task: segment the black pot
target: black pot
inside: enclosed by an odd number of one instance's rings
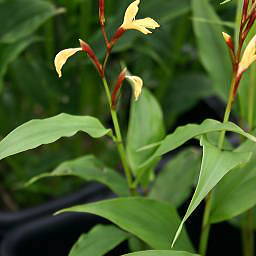
[[[96,216],[87,214],[77,213],[67,213],[54,216],[50,216],[35,220],[23,225],[22,225],[8,233],[3,240],[0,249],[0,256],[27,256],[34,255],[38,256],[55,255],[59,255],[66,256],[75,242],[82,233],[86,232],[97,223],[102,223],[104,220]]]
[[[16,212],[0,212],[0,239],[9,231],[13,229],[30,221],[40,218],[44,216],[51,215],[55,212],[61,209],[72,206],[77,204],[91,202],[99,200],[111,194],[111,193],[104,185],[94,184],[89,184],[84,187],[77,192],[75,192],[70,195],[56,199],[50,201],[41,205],[31,208],[23,210]]]
[[[71,248],[81,234],[86,232],[97,223],[105,223],[106,221],[99,217],[93,215],[80,213],[67,213],[53,216],[53,213],[61,209],[78,204],[92,202],[113,197],[115,196],[104,186],[96,184],[92,184],[69,196],[55,200],[37,207],[25,210],[20,212],[8,214],[9,213],[1,213],[0,217],[2,230],[4,234],[0,247],[0,256],[24,256],[35,255],[39,256],[52,255],[68,255]]]

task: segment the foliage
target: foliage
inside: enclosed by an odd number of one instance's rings
[[[198,246],[192,244],[185,223],[204,200],[205,206],[198,253],[205,256],[211,224],[238,218],[230,222],[240,227],[250,239],[244,239],[244,256],[253,256],[253,225],[248,218],[242,224],[237,220],[242,213],[251,217],[255,210],[255,164],[256,140],[254,128],[256,123],[255,106],[255,69],[252,65],[256,58],[255,32],[256,2],[246,0],[238,4],[234,1],[225,1],[217,5],[207,0],[171,0],[123,1],[119,3],[109,0],[90,1],[32,0],[1,0],[0,5],[0,20],[3,25],[0,34],[0,120],[1,126],[0,139],[0,185],[12,202],[5,205],[9,208],[15,208],[27,201],[39,203],[41,195],[53,195],[49,185],[54,180],[59,195],[75,189],[84,182],[96,181],[107,186],[118,198],[75,206],[62,210],[56,214],[69,211],[82,212],[98,215],[114,224],[97,225],[81,236],[70,252],[71,256],[89,255],[103,256],[125,241],[129,241],[130,253],[123,255],[140,256],[196,256]],[[210,105],[212,95],[219,100],[217,105],[227,104],[222,122],[206,112],[206,117],[197,111],[200,104]],[[25,197],[15,196],[15,189],[22,187]],[[53,61],[58,74],[62,68],[63,78],[59,80],[53,68]],[[228,141],[230,132],[239,143],[235,144]],[[186,147],[196,138],[196,147]],[[240,122],[234,123],[231,112]],[[74,182],[71,177],[80,178]],[[99,7],[99,20],[96,11]],[[144,19],[139,17],[154,17]],[[128,10],[123,18],[127,6]]]

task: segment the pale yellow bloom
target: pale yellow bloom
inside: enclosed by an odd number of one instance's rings
[[[256,34],[252,39],[247,46],[245,50],[242,58],[239,64],[238,72],[239,76],[241,74],[248,69],[251,64],[255,61],[256,61]]]
[[[140,77],[136,76],[131,76],[127,75],[126,78],[130,83],[132,85],[134,97],[136,102],[141,94],[143,85],[143,81]]]
[[[161,26],[158,23],[151,18],[147,18],[141,19],[136,20],[135,18],[137,14],[139,9],[138,6],[140,2],[140,0],[135,0],[134,2],[129,5],[125,13],[123,24],[121,26],[124,30],[133,29],[137,30],[145,34],[153,33],[148,29],[154,29]]]
[[[79,51],[82,51],[82,48],[71,48],[60,51],[56,56],[54,62],[56,70],[60,78],[62,76],[62,72],[61,71],[63,66],[69,58]]]

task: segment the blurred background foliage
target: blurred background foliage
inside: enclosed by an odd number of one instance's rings
[[[62,112],[80,115],[91,115],[99,117],[107,126],[111,125],[101,84],[96,72],[84,54],[74,56],[64,68],[63,79],[58,79],[52,63],[57,52],[65,48],[78,47],[78,38],[88,41],[102,60],[104,53],[104,46],[98,23],[98,0],[0,0],[0,128],[0,139],[17,126],[31,119],[49,117]],[[151,16],[161,24],[161,28],[152,35],[142,36],[138,31],[128,31],[115,48],[108,71],[109,78],[114,83],[123,62],[128,67],[130,72],[143,78],[146,86],[155,94],[163,109],[167,130],[172,131],[178,122],[187,123],[191,120],[190,115],[192,110],[196,109],[196,115],[200,121],[200,111],[196,106],[201,102],[211,106],[212,97],[219,99],[217,106],[224,102],[227,96],[231,72],[228,53],[221,35],[222,30],[232,34],[236,15],[236,1],[221,6],[219,1],[195,0],[141,0],[139,17]],[[103,160],[110,166],[117,167],[118,160],[114,146],[106,139],[97,143],[83,135],[79,134],[70,139],[63,139],[53,144],[9,158],[0,163],[0,203],[3,208],[12,210],[33,205],[52,197],[67,193],[79,187],[82,183],[75,179],[68,182],[62,179],[47,180],[20,191],[20,186],[31,177],[43,172],[50,171],[63,161],[91,152]],[[126,0],[106,0],[107,30],[109,37],[122,22],[124,12],[130,2]],[[119,106],[123,127],[126,127],[129,111],[130,87],[125,85],[122,92],[122,99]],[[242,111],[245,125],[248,120],[247,103],[246,85],[240,91],[240,103],[237,107],[237,113]],[[53,189],[61,184],[61,189]]]

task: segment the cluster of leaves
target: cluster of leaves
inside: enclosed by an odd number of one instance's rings
[[[4,25],[0,35],[0,78],[1,82],[0,107],[1,137],[3,138],[12,128],[34,118],[42,118],[64,112],[75,114],[86,114],[98,116],[107,121],[109,117],[107,113],[103,111],[105,104],[102,90],[99,90],[99,79],[86,59],[78,56],[65,68],[65,79],[59,81],[53,69],[53,59],[57,51],[71,45],[75,45],[75,38],[87,38],[92,31],[96,31],[90,39],[99,55],[99,59],[103,57],[102,41],[100,31],[96,28],[97,20],[97,2],[87,1],[53,1],[14,0],[10,1],[1,1],[1,20]],[[210,86],[210,81],[197,64],[186,64],[194,62],[193,49],[194,39],[186,40],[192,29],[189,18],[191,8],[190,1],[179,1],[175,0],[170,2],[162,1],[162,7],[153,1],[146,3],[142,2],[141,15],[152,16],[157,11],[157,17],[163,28],[154,38],[140,38],[138,33],[128,33],[120,41],[114,50],[116,56],[120,57],[135,72],[142,74],[145,81],[146,86],[154,90],[164,109],[167,126],[170,130],[179,116],[192,108],[201,99],[214,93]],[[115,151],[111,145],[102,143],[96,145],[81,134],[73,138],[71,143],[64,140],[48,148],[19,155],[1,162],[0,173],[2,184],[8,192],[13,193],[19,185],[30,177],[45,171],[50,171],[57,164],[66,159],[72,159],[92,150],[104,159],[109,159],[108,154],[114,159],[107,164],[115,166]],[[112,17],[108,25],[109,31],[116,27],[122,18],[122,14],[128,3],[120,3],[120,8],[116,9],[112,1],[107,1],[106,6],[107,13]],[[13,194],[21,205],[30,201],[34,201],[38,192],[50,196],[52,192],[38,184],[30,188],[24,197],[19,193]],[[128,109],[128,97],[122,101],[123,107]],[[197,82],[194,86],[193,93],[189,93],[192,80]],[[118,63],[112,61],[112,70],[116,71]],[[190,65],[190,72],[182,72]],[[12,20],[6,18],[15,12]],[[71,189],[68,183],[63,190]],[[180,32],[173,34],[178,26]],[[123,121],[126,122],[126,115],[123,115]],[[32,193],[31,200],[27,198]],[[80,184],[74,181],[75,186]]]

